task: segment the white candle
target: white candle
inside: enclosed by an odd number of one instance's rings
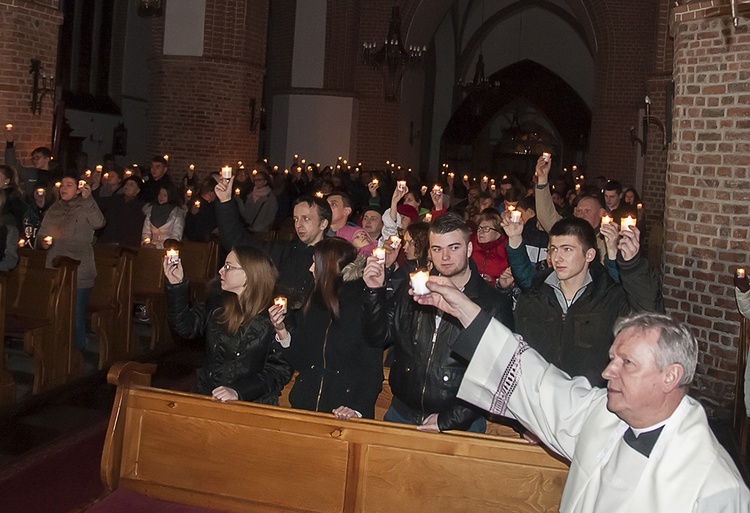
[[[622,218],[620,223],[621,231],[626,230],[630,230],[630,227],[636,225],[636,220],[630,215],[625,218]]]
[[[468,175],[464,175],[463,180],[467,182],[469,181],[469,177]]]
[[[189,170],[192,171],[194,171],[195,167],[195,165],[194,164],[190,164],[189,166]]]
[[[287,298],[283,296],[280,296],[274,299],[274,305],[281,307],[282,311],[286,313],[287,306],[287,302],[288,302]]]
[[[103,179],[106,180],[108,179],[109,175],[109,173],[104,173],[103,175]]]
[[[179,250],[175,249],[168,249],[166,253],[166,257],[169,264],[177,264],[179,261]]]
[[[143,240],[143,243],[146,244],[150,244],[151,242],[151,238],[147,237],[146,236]]]
[[[191,198],[191,197],[193,193],[192,189],[187,189],[186,194],[186,196],[188,199]]]
[[[581,185],[579,184],[575,184],[575,191],[578,192],[580,191],[581,187]]]
[[[443,193],[443,187],[437,184],[433,186],[433,190],[434,194],[439,196],[440,195]]]
[[[606,214],[602,217],[601,221],[601,225],[605,225],[610,224],[613,220],[614,219],[610,216]]]
[[[426,285],[429,278],[429,273],[426,271],[419,271],[410,275],[411,286],[413,290],[415,295],[424,295],[430,292]]]
[[[22,238],[20,240],[19,238],[18,245],[20,247],[24,247],[26,243],[26,240]]]
[[[194,203],[195,208],[199,208],[201,205],[201,204],[200,200],[196,200]]]
[[[53,237],[51,236],[47,236],[43,238],[43,240],[47,245],[51,245],[53,241]]]
[[[514,223],[520,223],[522,215],[520,211],[516,210],[512,210],[514,211],[511,211],[511,222]]]
[[[87,169],[85,173],[85,175],[87,178],[91,177],[92,173],[91,170]]]
[[[227,181],[232,178],[232,176],[233,170],[231,166],[225,166],[221,168],[221,177]]]
[[[374,178],[371,183],[375,186],[378,186],[379,184],[379,180],[376,178]]]
[[[128,177],[132,175],[133,174],[132,170],[128,169],[126,169],[125,174],[126,177]]]
[[[427,192],[428,191],[428,187],[425,185],[424,184],[421,188],[421,195],[423,195],[424,196]]]
[[[400,180],[402,181],[397,181],[397,189],[400,191],[405,191],[406,189],[406,181],[404,181]]]
[[[449,172],[448,175],[449,178],[453,179],[455,176],[456,175],[452,172]]]
[[[37,188],[36,191],[37,195],[42,196],[45,194],[45,189],[43,188]]]
[[[393,235],[388,238],[389,243],[390,243],[392,248],[394,249],[398,249],[401,243],[401,239],[397,236]]]
[[[234,194],[238,196],[242,193],[241,192],[240,188],[236,188],[234,192],[236,193]]]
[[[426,213],[423,218],[423,222],[430,223],[432,220],[432,214],[430,213]]]
[[[101,173],[103,170],[103,166],[101,164],[96,166],[96,172]]]
[[[86,181],[84,180],[79,180],[78,184],[78,188],[82,188],[86,185]]]
[[[164,155],[163,156],[164,160],[168,162],[169,160],[169,156],[170,155],[166,154]]]
[[[5,125],[6,130],[11,131],[13,128],[13,124],[9,123]]]
[[[315,194],[315,196],[322,199],[323,197],[324,199],[324,195],[321,191],[317,191]]]
[[[489,177],[487,176],[483,176],[482,181],[482,182],[486,184],[487,183],[489,182]]]
[[[384,264],[385,262],[386,252],[385,248],[379,247],[373,249],[373,255],[377,260],[379,264]]]
[[[744,268],[738,268],[736,271],[736,277],[739,278],[745,278],[746,274],[746,272]]]
[[[58,188],[62,187],[61,186],[61,181],[60,183],[59,181],[55,183],[55,187]]]
[[[547,152],[543,152],[542,156],[545,163],[547,163],[549,162],[551,158],[551,154]]]

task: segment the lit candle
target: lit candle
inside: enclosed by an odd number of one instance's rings
[[[281,308],[283,313],[286,313],[287,305],[288,301],[286,297],[282,296],[281,296],[274,298],[274,305],[279,307]]]
[[[611,223],[612,223],[613,219],[612,217],[606,214],[602,217],[601,221],[601,225],[607,225]]]
[[[508,211],[511,212],[515,211],[515,206],[513,205],[508,205],[507,208]]]
[[[103,175],[103,179],[106,180],[108,179],[109,175],[108,171],[107,173],[104,173]]]
[[[293,158],[295,159],[293,160],[297,160],[298,158],[298,154],[294,154]]]
[[[549,162],[551,158],[551,154],[547,152],[543,152],[542,156],[545,163],[547,163]]]
[[[406,181],[400,180],[398,181],[397,182],[397,189],[400,191],[405,191],[406,189]]]
[[[193,193],[192,188],[191,190],[190,188],[186,190],[186,196],[188,199],[191,198],[191,197]]]
[[[490,189],[493,191],[497,190],[496,189],[496,185],[495,184],[491,184]]]
[[[252,174],[253,175],[257,175],[258,172],[257,169],[253,169]]]
[[[428,191],[428,187],[425,185],[424,184],[421,188],[421,195],[423,195],[424,196],[427,192]]]
[[[388,238],[388,241],[393,249],[398,249],[401,243],[401,239],[397,236],[393,235]]]
[[[26,243],[26,240],[22,238],[20,240],[19,238],[18,245],[20,247],[24,247]]]
[[[96,166],[96,172],[101,173],[103,170],[103,166],[100,164]]]
[[[573,165],[572,168],[572,169],[574,172],[577,171],[577,165]]]
[[[495,179],[491,179],[490,182],[491,185],[495,185]]]
[[[487,184],[489,181],[489,177],[487,176],[483,176],[482,181],[483,183]]]
[[[234,192],[236,193],[234,194],[238,196],[242,193],[241,192],[240,188],[236,188]]]
[[[430,223],[432,220],[432,214],[428,212],[428,213],[425,214],[423,218],[423,222],[428,223]]]
[[[738,268],[736,271],[736,277],[739,278],[745,278],[746,274],[745,269],[743,268]]]
[[[87,169],[85,173],[85,175],[87,178],[91,177],[92,173],[90,169]]]
[[[125,173],[124,173],[126,177],[130,177],[133,173],[132,170],[128,169],[126,169]]]
[[[430,293],[429,289],[425,286],[429,278],[429,273],[426,271],[418,271],[410,275],[410,283],[415,295],[424,295]]]
[[[194,203],[195,208],[200,208],[201,204],[200,200],[196,200]]]
[[[512,212],[511,210],[511,222],[514,223],[520,223],[521,221],[522,214],[521,212],[517,210],[513,210]]]
[[[5,125],[6,130],[11,131],[13,128],[13,124],[9,123]]]
[[[625,230],[629,230],[631,226],[635,226],[636,224],[636,220],[630,215],[625,218],[622,218],[620,223],[621,227],[621,231]]]
[[[172,264],[177,264],[179,261],[179,250],[175,249],[168,249],[166,252],[167,263]]]
[[[221,177],[227,181],[231,179],[232,177],[233,170],[231,166],[225,166],[221,168]]]
[[[166,154],[164,155],[163,156],[164,160],[168,162],[169,160],[169,156],[170,155]]]
[[[469,178],[469,176],[468,175],[464,175],[463,180],[467,182],[468,182]]]
[[[581,185],[577,183],[576,185],[575,183],[575,190],[576,192],[580,192],[581,188]]]
[[[433,193],[438,196],[442,194],[443,192],[443,187],[438,184],[437,184],[433,186]]]
[[[86,185],[86,181],[84,180],[79,180],[78,184],[78,188],[82,188]]]
[[[376,178],[374,178],[371,183],[375,186],[378,186],[379,182],[380,181]]]
[[[277,165],[275,165],[273,167],[273,171],[275,172],[279,170],[277,169],[279,169]]]
[[[386,252],[385,248],[379,247],[373,249],[373,255],[377,260],[379,264],[384,264],[385,262]]]
[[[502,180],[506,180],[508,179],[508,175],[506,174],[507,175],[503,175]]]
[[[143,239],[143,243],[146,244],[146,245],[151,243],[151,238],[147,237],[146,237]]]
[[[53,240],[53,237],[51,236],[47,236],[43,238],[43,240],[48,246],[52,244]]]
[[[641,212],[643,208],[643,204],[642,203],[638,203],[637,206],[637,211],[640,215],[640,211]]]
[[[322,191],[317,191],[315,194],[315,196],[322,199],[323,197],[324,199],[324,195]]]
[[[43,188],[37,188],[36,191],[37,195],[42,196],[45,194],[45,189]]]
[[[61,181],[60,183],[59,181],[55,183],[55,187],[58,188],[62,187],[61,186]]]
[[[189,166],[189,170],[192,171],[194,171],[195,167],[195,165],[194,164],[190,164]]]
[[[285,169],[284,172],[285,175],[288,175],[289,173],[289,169]]]
[[[238,161],[237,162],[237,166],[240,168],[244,167],[243,164],[244,163],[240,160]]]
[[[449,178],[453,179],[455,176],[456,175],[452,172],[449,172],[448,175]]]

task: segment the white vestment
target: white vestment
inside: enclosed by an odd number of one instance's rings
[[[692,398],[685,396],[675,412],[667,421],[648,459],[642,467],[640,478],[633,480],[628,474],[637,463],[624,453],[623,435],[628,425],[606,409],[607,390],[592,388],[584,377],[572,378],[549,363],[494,318],[484,333],[465,374],[457,397],[497,414],[510,413],[552,449],[572,462],[559,510],[564,513],[599,513],[603,505],[620,504],[617,508],[606,507],[606,513],[694,512],[707,513],[750,512],[750,493],[731,459],[712,434],[702,406]],[[632,486],[625,502],[615,498],[623,495],[622,486]],[[612,480],[613,476],[619,476],[618,483]]]

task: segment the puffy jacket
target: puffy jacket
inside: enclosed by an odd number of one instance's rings
[[[467,430],[480,415],[480,411],[456,398],[457,393],[467,364],[453,358],[452,346],[463,329],[460,322],[454,317],[444,313],[436,331],[436,311],[434,307],[419,305],[408,295],[409,283],[405,282],[390,301],[386,301],[386,287],[368,288],[364,298],[362,317],[367,344],[383,347],[390,339],[394,341],[394,357],[388,379],[394,395],[392,406],[402,415],[419,425],[431,413],[438,413],[438,426],[441,431],[456,429]],[[471,277],[463,292],[484,310],[489,312],[509,328],[513,330],[512,300],[487,284],[472,267]]]
[[[383,350],[365,345],[361,317],[363,296],[366,288],[361,276],[364,259],[359,259],[344,269],[344,280],[338,293],[340,314],[339,320],[334,321],[330,312],[315,293],[307,311],[301,310],[297,312],[290,328],[292,336],[290,347],[284,350],[284,356],[299,373],[289,396],[291,407],[328,413],[340,406],[347,406],[356,410],[367,418],[374,418],[374,406],[383,383]]]
[[[151,215],[153,204],[149,204],[144,208],[145,218],[142,231],[142,241],[146,238],[150,238],[152,243],[159,249],[164,249],[164,243],[167,239],[171,239],[181,241],[183,235],[185,223],[186,211],[181,207],[175,206],[171,211],[165,224],[159,227],[153,226],[151,222]]]
[[[222,291],[216,281],[211,285],[205,302],[189,308],[189,288],[187,279],[177,285],[166,284],[168,322],[179,335],[189,339],[205,335],[206,345],[205,364],[197,371],[198,379],[193,391],[200,394],[209,395],[217,386],[227,386],[237,391],[240,400],[277,405],[281,390],[291,378],[292,372],[289,365],[274,348],[273,339],[275,332],[266,311],[262,312],[243,325],[233,334],[227,333],[225,327],[217,322],[216,315],[222,304]]]
[[[532,286],[519,296],[515,312],[515,322],[516,330],[532,348],[536,350],[548,361],[573,376],[585,376],[593,386],[606,386],[606,381],[601,375],[609,360],[609,349],[613,341],[613,327],[617,318],[638,311],[665,312],[658,280],[652,276],[646,261],[640,255],[627,263],[619,255],[617,262],[622,284],[615,283],[602,265],[595,261],[590,264],[589,270],[592,280],[580,297],[569,308],[567,314],[563,315],[562,309],[553,289],[545,280],[554,271],[549,269],[539,273],[532,281]]]

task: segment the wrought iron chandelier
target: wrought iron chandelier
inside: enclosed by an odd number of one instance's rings
[[[397,102],[401,84],[404,74],[411,68],[421,64],[427,49],[426,46],[422,47],[410,45],[408,50],[404,48],[401,33],[401,22],[398,6],[393,6],[387,36],[383,45],[378,48],[376,43],[363,43],[363,56],[364,62],[373,68],[380,70],[383,76],[385,91],[385,100],[391,102]]]

